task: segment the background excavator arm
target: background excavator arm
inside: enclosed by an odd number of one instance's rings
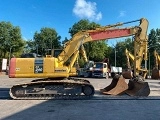
[[[130,58],[133,63],[134,61],[134,56],[135,55],[131,54],[126,48],[125,53],[127,60],[127,65],[128,69],[130,69],[131,71],[132,67],[131,69]]]
[[[156,50],[154,51],[155,63],[155,67],[158,71],[160,64],[160,57]]]
[[[160,67],[160,56],[156,50],[154,51],[155,65],[152,71],[152,77],[151,75],[152,79],[159,79],[160,77],[160,69],[159,71]]]
[[[131,67],[130,60],[131,60],[132,64],[134,64],[134,60],[135,60],[135,58],[134,55],[130,52],[126,48],[125,53],[127,58],[127,66],[129,70],[130,71],[128,74],[130,74],[130,72],[134,72],[132,71],[134,69]],[[147,73],[147,69],[144,68],[143,70],[141,66],[141,63],[138,64],[136,64],[137,66],[136,68],[138,68],[138,69],[136,69],[136,75],[141,75],[142,77],[145,78]],[[139,58],[140,59],[140,58]],[[140,62],[141,62],[141,61]],[[134,65],[133,65],[134,66]],[[139,66],[140,66],[140,67]],[[134,75],[135,75],[135,74]],[[127,76],[128,76],[128,75]]]

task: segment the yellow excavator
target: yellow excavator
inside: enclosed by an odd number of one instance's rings
[[[132,68],[130,63],[132,63],[130,62],[134,63],[134,55],[126,49],[125,52],[125,53],[127,60],[127,67],[128,67],[126,71],[122,72],[123,77],[127,79],[131,79],[133,76],[133,70],[134,72],[133,68]],[[146,78],[148,70],[146,69],[148,68],[142,68],[141,63],[142,59],[143,58],[139,58],[139,60],[141,60],[138,65],[137,63],[136,65],[138,66],[135,68],[139,68],[137,70],[139,71],[137,75],[140,75],[144,78]],[[143,59],[146,60],[148,59]],[[144,80],[143,78],[142,80]]]
[[[64,48],[61,53],[57,57],[35,58],[12,58],[10,62],[9,75],[10,78],[38,78],[29,83],[16,85],[10,88],[10,96],[14,99],[84,99],[92,97],[94,94],[94,88],[88,80],[81,79],[69,78],[69,74],[73,66],[76,61],[80,51],[83,51],[83,44],[90,42],[115,38],[125,37],[134,35],[135,38],[134,43],[134,59],[135,57],[134,64],[134,75],[136,76],[139,72],[139,66],[136,66],[141,64],[141,61],[139,61],[139,58],[143,58],[143,52],[146,58],[147,56],[147,35],[148,22],[146,18],[141,18],[141,19],[129,22],[119,23],[98,28],[94,30],[89,30],[81,31],[77,33],[65,44]],[[141,89],[140,95],[139,92],[134,93],[134,88],[137,88],[131,84],[129,86],[131,86],[127,91],[132,91],[133,93],[132,95],[138,95],[142,96],[144,95],[148,95],[149,88],[146,90]],[[139,26],[128,27],[122,28],[117,27],[122,25],[134,22],[139,22],[140,22]],[[125,81],[125,79],[120,76],[115,76],[112,81]],[[135,83],[139,80],[136,78],[134,78],[131,83]],[[103,93],[108,91],[104,87]],[[113,90],[116,86],[111,86]],[[120,91],[125,91],[128,86],[126,88]],[[119,84],[123,88],[123,84]]]
[[[154,51],[155,65],[155,66],[152,71],[152,77],[151,75],[152,79],[159,79],[160,77],[160,69],[159,71],[160,65],[160,56],[156,50]]]

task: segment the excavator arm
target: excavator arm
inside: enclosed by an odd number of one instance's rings
[[[133,54],[126,49],[125,52],[127,60],[127,64],[129,71],[128,72],[124,72],[123,74],[125,77],[126,78],[130,78],[134,76],[126,77],[129,76],[131,74],[133,73],[129,73],[134,71],[132,71],[133,69],[132,67],[131,69],[130,61],[131,59],[131,61],[134,65],[134,62],[135,58]],[[138,69],[135,69],[136,71],[134,75],[135,76],[141,75],[144,79],[145,78],[147,74],[147,69],[143,68],[145,69],[141,68],[141,63],[143,59],[142,57],[140,58],[138,59],[140,59],[138,63],[137,65],[136,63],[136,68]]]
[[[147,35],[148,21],[145,19],[143,18],[139,20],[140,21],[140,25],[138,26],[131,27],[125,28],[116,28],[117,26],[121,26],[124,24],[130,23],[131,22],[124,23],[112,25],[107,26],[95,29],[96,30],[91,30],[81,31],[75,34],[72,39],[65,44],[65,48],[64,49],[58,57],[58,60],[59,64],[63,65],[65,61],[66,61],[72,56],[76,57],[78,56],[74,54],[79,54],[79,50],[84,43],[91,42],[102,40],[117,38],[130,36],[135,35],[134,45],[134,49],[135,49],[134,55],[136,59],[134,61],[135,67],[135,71],[138,69],[140,69],[140,65],[144,54],[144,59],[147,59]],[[138,20],[134,21],[130,21],[133,22],[134,22],[138,21]],[[73,64],[76,61],[72,61]],[[70,64],[70,67],[72,67],[72,64]],[[74,60],[73,58],[72,60]]]
[[[156,50],[154,51],[155,63],[155,68],[158,69],[159,69],[160,63],[160,56]]]
[[[132,70],[131,69],[130,60],[130,58],[133,63],[134,59],[134,55],[132,54],[131,54],[126,48],[125,53],[127,60],[127,65],[128,69]]]
[[[160,56],[156,50],[154,51],[155,65],[152,71],[152,79],[159,79],[160,77],[160,69],[159,71],[160,65]]]
[[[123,77],[127,79],[131,79],[133,76],[133,68],[131,67],[130,60],[131,60],[133,64],[134,60],[134,56],[135,55],[131,54],[126,48],[125,53],[127,61],[127,69],[126,70],[122,72]]]

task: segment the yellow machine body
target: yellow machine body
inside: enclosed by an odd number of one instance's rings
[[[60,66],[58,63],[57,58],[51,57],[53,58],[19,58],[21,59],[15,58],[11,59],[10,65],[13,66],[10,69],[9,77],[13,77],[18,78],[24,77],[29,78],[33,77],[38,78],[53,78],[62,77],[64,78],[69,76],[68,72],[68,68],[64,66]]]

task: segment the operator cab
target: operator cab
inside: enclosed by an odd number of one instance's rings
[[[21,58],[41,58],[43,56],[35,53],[23,53],[21,56]]]

